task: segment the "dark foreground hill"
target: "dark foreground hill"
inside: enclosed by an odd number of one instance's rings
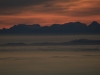
[[[83,23],[79,22],[71,22],[63,24],[54,24],[50,26],[44,26],[42,27],[38,24],[29,25],[23,24],[15,25],[12,27],[8,29],[3,28],[3,29],[0,30],[0,34],[100,34],[100,24],[95,21],[94,21],[89,25],[87,25]]]

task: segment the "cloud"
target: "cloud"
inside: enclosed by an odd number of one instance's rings
[[[0,60],[32,60],[36,59],[40,59],[42,58],[36,57],[29,57],[31,58],[23,57],[2,57],[4,58],[0,58]]]
[[[0,0],[0,8],[10,8],[21,7],[32,6],[37,5],[51,1],[52,0]]]
[[[100,55],[82,55],[85,56],[100,56]]]
[[[19,14],[20,13],[29,11],[29,8],[34,7],[40,5],[45,4],[51,1],[54,1],[52,0],[0,0],[0,12],[1,10],[0,14],[3,15],[10,15]],[[33,10],[32,8],[31,10]],[[35,7],[35,9],[36,9],[36,8]]]
[[[0,20],[0,28],[2,28],[6,26],[7,28],[12,25],[21,23],[32,24],[37,23],[46,25],[50,24],[49,25],[53,23],[63,23],[71,21],[79,21],[84,22],[89,24],[90,22],[94,20],[94,17],[96,21],[100,21],[100,0],[0,0],[0,18],[3,18],[1,19]]]
[[[36,13],[44,14],[44,13],[48,14],[46,13],[51,14],[55,14],[67,16],[87,16],[96,15],[100,15],[100,0],[94,0],[96,1],[92,0],[9,0],[11,1],[7,0],[0,0],[0,10],[1,10],[0,14],[3,15],[11,15],[23,13],[28,12],[32,12],[33,14]]]
[[[60,9],[60,6],[64,5],[59,3],[68,3],[66,4],[71,3],[72,3],[76,1],[79,1],[77,0],[9,0],[11,1],[5,0],[0,0],[0,10],[1,10],[0,14],[3,15],[9,15],[18,14],[24,12],[30,11],[31,12],[41,13],[44,12],[42,13],[55,12],[56,10],[56,13],[58,9],[60,12],[61,8],[63,10],[62,6]]]
[[[94,0],[96,1],[90,0],[84,0],[80,2],[80,4],[79,2],[77,6],[73,7],[69,10],[70,14],[68,15],[75,16],[80,16],[78,17],[83,16],[89,16],[100,15],[100,0]]]
[[[50,58],[68,58],[70,56],[53,56]]]

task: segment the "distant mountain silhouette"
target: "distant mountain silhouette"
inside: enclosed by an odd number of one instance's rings
[[[55,42],[49,42],[35,43],[28,44],[24,43],[11,43],[1,44],[0,46],[50,46],[63,45],[100,45],[100,40],[95,40],[81,39],[77,39],[79,40],[74,40],[67,42],[53,43]]]
[[[29,25],[23,24],[14,25],[14,26],[8,29],[4,28],[0,30],[0,34],[100,34],[100,24],[98,22],[94,21],[89,25],[87,25],[83,23],[79,22],[71,22],[63,24],[53,24],[50,26],[44,26],[42,27],[38,24]]]

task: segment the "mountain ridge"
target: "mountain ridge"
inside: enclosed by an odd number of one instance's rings
[[[21,24],[15,25],[11,27],[8,29],[4,28],[0,30],[0,34],[100,34],[100,24],[98,22],[94,21],[90,24],[88,25],[87,25],[83,23],[79,22],[72,22],[61,24],[53,24],[50,26],[41,26],[38,24],[29,25],[25,24]]]
[[[29,44],[25,43],[12,43],[0,44],[0,46],[54,46],[63,45],[61,46],[68,45],[100,45],[100,40],[96,40],[82,39],[76,39],[78,40],[74,40],[66,42],[61,42],[57,43],[53,42],[47,42],[33,43]]]

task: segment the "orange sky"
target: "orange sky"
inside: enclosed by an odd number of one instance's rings
[[[97,20],[100,24],[100,0],[0,0],[0,29],[6,27],[4,28],[8,28],[14,25],[21,24],[39,24],[43,26],[45,25],[49,25],[55,23],[62,23],[78,21],[88,24],[95,20],[96,22]]]

